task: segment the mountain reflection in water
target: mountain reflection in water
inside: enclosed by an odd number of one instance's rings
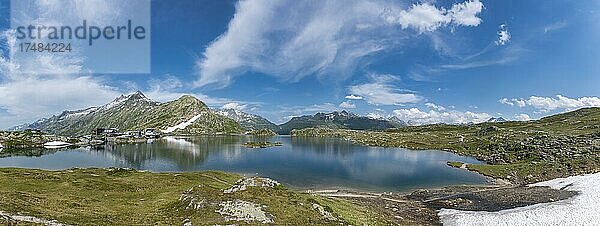
[[[467,184],[486,183],[484,177],[467,171],[446,166],[446,161],[459,161],[471,163],[480,163],[474,159],[439,151],[417,151],[395,148],[384,148],[356,145],[346,140],[329,138],[292,138],[288,136],[269,137],[265,138],[241,136],[201,136],[197,137],[168,137],[143,143],[118,145],[107,145],[96,148],[83,148],[54,152],[32,152],[41,154],[37,157],[13,155],[0,158],[0,167],[21,167],[51,169],[62,169],[74,167],[126,167],[159,172],[172,172],[210,170],[218,170],[248,174],[257,174],[278,180],[289,186],[301,188],[350,188],[375,191],[400,191],[416,188],[426,188],[457,184]],[[243,146],[246,141],[261,141],[282,142],[283,146],[254,149]]]

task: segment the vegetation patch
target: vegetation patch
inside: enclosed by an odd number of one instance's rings
[[[249,142],[245,142],[243,145],[248,148],[264,148],[276,146],[283,146],[283,143],[279,142],[275,142],[263,141],[259,142],[255,141],[251,141]]]
[[[0,172],[0,210],[8,214],[32,217],[36,219],[52,219],[66,225],[182,225],[183,223],[195,225],[222,225],[243,223],[247,222],[253,224],[270,221],[275,224],[304,225],[337,225],[341,222],[368,222],[372,225],[384,225],[387,219],[378,219],[371,217],[371,210],[346,200],[312,196],[312,195],[288,190],[281,186],[251,186],[243,190],[230,193],[223,193],[241,179],[239,175],[217,172],[163,173],[152,173],[120,168],[100,169],[74,169],[58,171],[49,171],[30,169],[2,168]],[[340,220],[333,223],[322,217],[312,206],[311,199],[317,199],[322,205],[331,207],[328,211]],[[0,224],[7,224],[13,222],[0,218]]]

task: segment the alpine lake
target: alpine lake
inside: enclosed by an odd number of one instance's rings
[[[488,178],[469,171],[448,166],[446,162],[453,161],[483,164],[477,160],[447,152],[432,150],[410,150],[398,148],[388,148],[372,147],[354,144],[350,141],[334,138],[300,138],[287,136],[263,137],[241,136],[199,136],[197,137],[166,137],[141,143],[52,150],[37,150],[28,155],[8,155],[3,152],[0,161],[0,167],[34,168],[52,170],[95,167],[100,168],[114,167],[131,168],[156,172],[177,172],[213,170],[237,173],[249,176],[257,175],[274,179],[293,189],[307,190],[336,189],[356,190],[374,192],[404,192],[421,188],[435,188],[452,185],[467,184],[488,184]],[[243,144],[247,142],[279,142],[283,145],[263,148],[250,148]]]

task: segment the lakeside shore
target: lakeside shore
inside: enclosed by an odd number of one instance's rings
[[[578,118],[557,119],[551,118],[533,122],[526,122],[487,123],[471,125],[432,125],[409,127],[385,131],[367,131],[340,129],[318,128],[311,128],[292,131],[292,137],[324,137],[345,139],[354,143],[368,146],[381,147],[395,147],[416,150],[440,150],[475,158],[488,164],[465,164],[458,162],[449,162],[450,166],[467,169],[495,179],[521,185],[544,181],[557,178],[600,172],[600,130],[595,127],[590,127],[585,123],[573,123],[569,120],[588,120],[593,122],[597,121],[596,110],[586,113],[586,108],[574,114],[589,113]]]
[[[55,225],[66,224],[75,225],[93,222],[98,225],[131,224],[183,224],[188,223],[192,225],[244,223],[268,223],[336,225],[374,225],[405,224],[434,225],[441,223],[437,213],[441,209],[449,209],[485,211],[497,211],[567,199],[574,196],[576,192],[540,187],[485,185],[471,186],[453,186],[436,189],[420,189],[407,194],[351,192],[341,190],[315,191],[302,191],[290,190],[273,180],[255,177],[242,177],[236,174],[211,171],[183,173],[157,173],[119,168],[97,169],[72,169],[53,171],[12,168],[0,168],[0,222],[6,223],[35,220],[42,222],[51,222]]]

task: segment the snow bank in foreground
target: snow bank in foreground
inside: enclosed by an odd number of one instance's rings
[[[580,192],[580,194],[565,200],[555,202],[538,204],[529,206],[499,211],[500,212],[465,211],[446,209],[440,210],[438,214],[444,225],[551,225],[600,225],[600,173],[594,174],[555,179],[530,185],[531,186],[548,186],[554,189],[563,189]]]
[[[177,125],[172,127],[168,127],[166,130],[162,130],[161,132],[166,133],[170,133],[175,131],[179,129],[185,129],[185,128],[193,123],[201,117],[204,113],[201,113],[193,117],[189,120],[181,123]]]

